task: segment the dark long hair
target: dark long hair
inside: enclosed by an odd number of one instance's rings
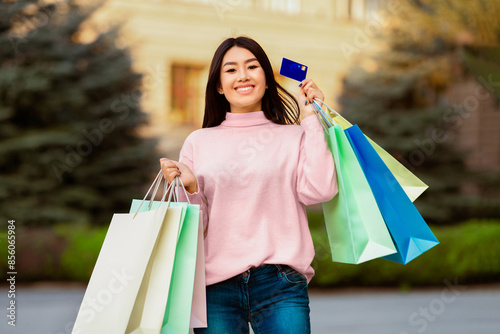
[[[210,66],[205,98],[205,110],[202,128],[213,127],[219,125],[225,120],[226,113],[230,111],[230,105],[224,95],[218,93],[217,88],[220,83],[220,74],[223,57],[229,49],[235,46],[241,47],[250,51],[257,59],[264,71],[266,80],[267,88],[262,99],[262,106],[265,117],[277,124],[300,124],[299,120],[300,112],[297,100],[289,92],[276,82],[271,64],[265,52],[257,42],[248,37],[241,36],[236,38],[229,38],[223,41],[215,52]]]

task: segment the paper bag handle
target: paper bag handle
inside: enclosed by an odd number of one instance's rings
[[[137,210],[135,213],[134,217],[134,219],[153,188],[154,186],[154,189],[150,199],[149,208],[148,206],[148,211],[151,210],[152,205],[157,192],[160,185],[163,179],[162,175],[162,171],[160,170],[150,187],[147,192]],[[165,201],[166,195],[172,186],[174,182],[170,185],[165,181],[162,199],[161,198],[160,206]],[[168,197],[167,206],[167,208],[170,203],[172,198],[172,192],[170,192],[170,196]]]
[[[188,194],[183,183],[182,179],[178,176],[174,178],[175,184],[174,202],[175,201],[179,201],[179,186],[184,191],[188,204],[191,204],[189,198]],[[179,180],[180,182],[181,185],[179,185]],[[172,184],[174,183],[173,181]]]
[[[337,116],[341,116],[340,113],[339,113],[329,106],[324,102],[317,98],[313,99],[315,100],[322,103],[322,105],[326,106],[328,111],[331,112],[332,112]]]

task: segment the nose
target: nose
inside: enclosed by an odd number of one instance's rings
[[[245,68],[244,68],[240,70],[240,74],[238,80],[241,81],[245,81],[249,79],[247,72]]]

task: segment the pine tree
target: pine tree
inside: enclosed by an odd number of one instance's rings
[[[36,225],[57,223],[108,223],[113,212],[127,211],[132,198],[141,196],[145,186],[151,179],[151,170],[159,168],[155,150],[156,140],[140,138],[137,128],[147,123],[147,119],[140,107],[140,94],[142,75],[132,70],[130,51],[115,44],[119,29],[117,26],[98,34],[93,42],[82,42],[82,25],[99,7],[82,7],[73,0],[49,2],[30,0],[0,2],[0,167],[0,211],[5,219],[15,219],[19,225]]]
[[[454,75],[456,66],[464,67],[460,44],[469,42],[471,36],[482,36],[481,43],[494,43],[492,30],[499,29],[499,24],[483,25],[478,24],[480,16],[484,21],[484,13],[481,1],[472,3],[458,0],[445,2],[427,1],[421,0],[402,4],[402,9],[383,32],[380,49],[370,54],[366,53],[354,61],[343,81],[343,92],[339,99],[341,110],[348,120],[359,125],[363,131],[377,142],[431,187],[414,203],[422,214],[429,222],[442,223],[459,221],[474,216],[499,214],[498,210],[483,212],[477,208],[484,208],[485,199],[472,198],[462,190],[468,186],[481,184],[482,176],[467,170],[465,164],[466,152],[460,152],[454,144],[453,124],[449,114],[459,115],[463,110],[453,110],[445,97],[444,91],[457,79]],[[496,11],[492,10],[488,17],[498,23]]]

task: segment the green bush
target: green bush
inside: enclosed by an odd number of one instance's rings
[[[311,282],[311,286],[318,287],[357,286],[401,286],[399,287],[442,285],[445,280],[452,281],[456,279],[462,284],[468,284],[498,282],[500,278],[500,220],[472,220],[456,226],[431,226],[432,230],[441,243],[405,265],[382,259],[373,260],[357,265],[336,263],[332,262],[329,244],[322,213],[309,213],[309,218],[316,254],[313,264],[316,274]]]
[[[43,227],[20,228],[16,229],[16,262],[17,280],[25,282],[47,280],[88,282],[96,261],[107,231],[107,227],[92,227],[88,225],[70,224],[64,225],[60,224],[53,228]],[[6,232],[2,231],[0,235],[0,267],[4,275],[7,271]]]
[[[459,225],[440,227],[431,227],[440,243],[432,249],[405,265],[381,259],[374,260],[358,265],[332,263],[322,212],[308,212],[309,220],[316,251],[316,256],[313,263],[316,274],[311,282],[310,287],[326,288],[352,286],[398,286],[404,288],[415,286],[434,286],[443,285],[444,280],[453,281],[457,279],[460,284],[470,284],[498,282],[500,277],[500,220],[472,220]],[[16,268],[18,272],[17,281],[56,280],[64,280],[88,282],[107,231],[107,227],[93,227],[85,225],[59,225],[54,228],[21,229],[17,230]],[[0,236],[0,268],[3,274],[7,273],[6,231],[1,231]]]
[[[68,245],[61,257],[61,271],[66,280],[87,281],[90,277],[106,234],[108,227],[97,227],[91,228],[87,226],[83,226],[76,229],[66,225],[64,226],[59,226],[55,229],[57,234],[64,237],[68,241]]]

